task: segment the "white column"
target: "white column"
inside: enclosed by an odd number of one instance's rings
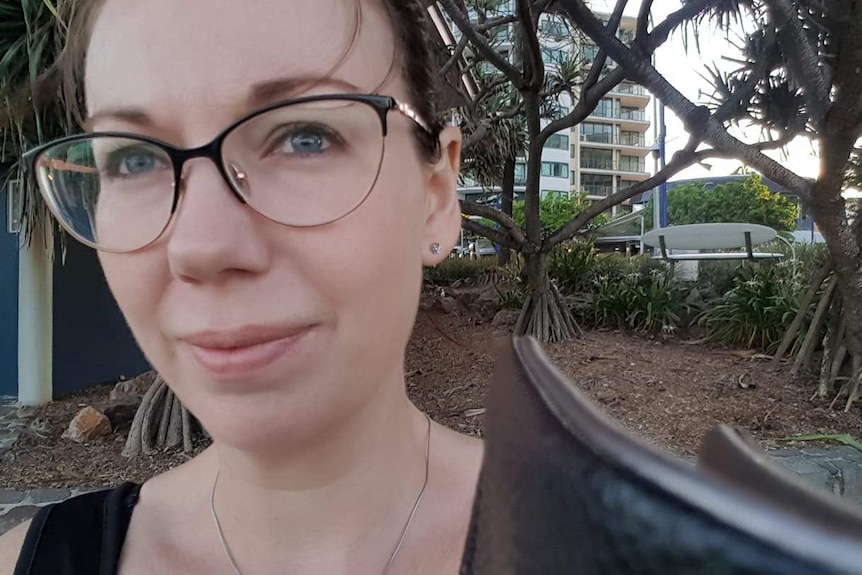
[[[50,250],[53,240],[49,230],[47,240],[41,230],[37,230],[29,246],[22,247],[19,253],[18,338],[18,394],[19,402],[24,405],[39,405],[52,401],[53,331],[52,327],[53,305],[53,268]]]

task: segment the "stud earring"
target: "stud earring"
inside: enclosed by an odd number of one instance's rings
[[[432,243],[430,247],[431,253],[438,256],[441,250],[441,247],[439,243]]]

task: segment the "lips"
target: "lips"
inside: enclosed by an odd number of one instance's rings
[[[251,376],[294,351],[310,330],[311,326],[297,327],[275,327],[251,326],[236,330],[200,332],[180,339],[187,345],[191,355],[198,364],[213,375],[221,379],[231,379]]]

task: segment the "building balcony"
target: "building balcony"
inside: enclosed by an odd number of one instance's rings
[[[581,169],[593,170],[612,171],[617,169],[615,160],[604,160],[585,158],[581,158],[580,165]]]
[[[596,185],[588,184],[582,186],[582,190],[586,192],[588,197],[592,199],[605,198],[613,194],[613,187],[606,185]]]
[[[596,134],[580,134],[579,139],[582,144],[588,144],[602,149],[621,148],[632,148],[627,152],[635,155],[644,156],[649,153],[650,149],[647,145],[646,138],[643,133],[638,133],[614,135],[602,133]]]
[[[586,120],[611,120],[619,125],[622,130],[642,133],[648,130],[650,123],[644,110],[630,110],[623,111],[619,110],[609,111],[597,107]]]
[[[620,104],[624,106],[639,107],[645,107],[649,103],[651,96],[643,86],[626,82],[624,82],[611,89],[610,94],[620,99]]]

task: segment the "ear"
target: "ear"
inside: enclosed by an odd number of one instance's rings
[[[446,127],[440,133],[440,158],[431,168],[426,187],[426,205],[425,242],[423,248],[423,264],[427,267],[435,266],[447,258],[458,241],[460,234],[462,214],[457,194],[457,186],[460,167],[461,149],[461,131],[454,127]],[[440,248],[439,253],[434,254],[431,249],[432,244],[439,244]]]

